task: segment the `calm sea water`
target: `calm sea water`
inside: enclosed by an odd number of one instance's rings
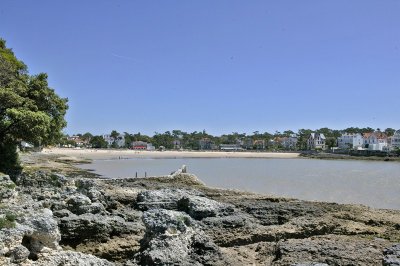
[[[153,176],[169,174],[184,164],[188,167],[189,172],[195,174],[207,185],[213,187],[244,190],[271,195],[288,197],[309,200],[325,201],[343,203],[356,203],[378,208],[400,209],[400,163],[392,162],[323,160],[303,159],[270,159],[218,158],[186,158],[182,159],[133,159],[111,160],[96,160],[91,164],[80,166],[85,169],[93,169],[96,173],[110,178],[123,177],[134,177],[137,171],[139,177],[143,177],[147,172],[147,176]]]

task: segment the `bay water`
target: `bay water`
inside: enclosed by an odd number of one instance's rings
[[[168,159],[134,158],[131,159],[95,160],[90,164],[80,165],[85,169],[92,169],[95,173],[111,178],[137,177],[166,175],[176,170],[183,165],[187,166],[189,172],[194,174],[208,186],[213,187],[248,191],[270,195],[310,200],[346,203],[364,204],[375,208],[400,209],[400,163],[396,162],[346,160],[291,159],[230,158],[178,158]]]

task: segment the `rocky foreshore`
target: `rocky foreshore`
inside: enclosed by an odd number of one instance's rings
[[[0,265],[303,265],[400,265],[400,211],[371,209],[365,206],[303,201],[292,199],[279,198],[244,192],[208,188],[195,176],[186,172],[184,168],[168,176],[149,178],[115,179],[101,179],[80,171],[54,156],[25,157],[25,171],[13,179],[0,173]]]

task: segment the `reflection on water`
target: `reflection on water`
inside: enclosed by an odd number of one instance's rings
[[[114,160],[96,160],[91,164],[81,166],[86,169],[94,169],[97,173],[111,178],[120,177],[134,177],[137,171],[139,177],[143,177],[146,171],[147,176],[152,176],[169,174],[184,164],[188,166],[188,171],[195,174],[209,186],[214,187],[244,190],[266,194],[310,200],[326,201],[344,203],[359,203],[378,208],[400,209],[400,164],[395,162],[347,161],[318,160],[306,159],[258,159],[228,158],[183,158],[179,159],[136,159]]]

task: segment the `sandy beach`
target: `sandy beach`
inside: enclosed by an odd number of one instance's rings
[[[46,154],[56,154],[73,157],[84,159],[107,159],[130,158],[280,158],[285,159],[298,157],[299,153],[286,153],[264,152],[234,152],[212,151],[147,151],[125,150],[108,150],[86,149],[50,148],[52,149],[44,149],[42,152]]]

